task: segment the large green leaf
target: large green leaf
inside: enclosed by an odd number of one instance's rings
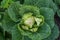
[[[51,0],[44,0],[46,1],[42,0],[38,0],[36,4],[35,5],[39,7],[45,7],[50,8],[54,10],[55,13],[58,9],[57,5]]]
[[[11,19],[16,22],[19,21],[19,16],[20,18],[19,13],[20,9],[19,11],[20,6],[19,2],[14,2],[16,3],[12,3],[8,9],[7,12],[8,10],[8,14]]]
[[[18,29],[16,25],[13,31],[12,29],[12,40],[32,40],[26,36],[21,35],[20,31]]]
[[[17,28],[18,27],[14,26],[14,30],[12,30],[12,40],[23,40],[23,37],[20,32]]]
[[[31,5],[35,5],[39,7],[43,7],[41,6],[45,7],[48,7],[50,2],[50,0],[44,0],[46,1],[42,0],[24,0],[24,4]]]
[[[51,31],[50,26],[48,24],[44,23],[44,25],[43,25],[39,28],[37,32],[33,33],[28,31],[25,31],[20,28],[18,28],[21,34],[25,36],[27,36],[33,40],[40,40],[46,38],[50,35]]]
[[[24,35],[24,40],[31,40],[29,37],[25,36]]]
[[[12,34],[12,40],[21,40],[20,35],[22,37],[19,31],[18,29],[17,31],[17,27],[16,26],[14,26],[18,24],[16,23],[10,19],[10,18],[7,14],[7,12],[4,16],[4,20],[2,22],[2,27],[4,30],[5,31],[10,32],[8,33]]]
[[[6,12],[4,16],[4,17],[1,23],[2,23],[2,27],[5,31],[12,32],[10,31],[14,28],[13,27],[16,23],[12,21],[8,15],[7,14]]]
[[[44,7],[41,7],[40,10],[41,15],[43,15],[45,19],[44,19],[46,23],[48,23],[52,29],[54,26],[54,13],[52,9]]]
[[[57,12],[58,8],[58,7],[54,2],[50,2],[49,8],[53,9],[54,12]]]
[[[56,4],[52,2],[54,1],[50,0],[24,0],[24,4],[27,5],[32,5],[36,6],[40,8],[41,7],[46,7],[50,8],[54,10],[55,13],[57,10],[58,9]]]
[[[51,35],[45,39],[43,40],[54,40],[58,38],[59,34],[59,30],[57,25],[55,25],[51,32]]]

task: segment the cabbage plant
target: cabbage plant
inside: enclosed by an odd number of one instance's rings
[[[4,12],[0,12],[2,15],[0,15],[1,22],[0,23],[1,23],[1,27],[3,30],[3,35],[4,35],[1,40],[3,39],[3,40],[56,40],[59,35],[59,30],[57,25],[54,20],[54,17],[55,13],[58,9],[56,5],[55,6],[55,2],[54,4],[53,1],[51,0],[50,1],[48,0],[43,1],[45,0],[24,0],[24,3],[22,4],[18,1],[14,2],[16,1],[12,1],[10,5],[8,5],[8,1],[9,1],[10,4],[10,0],[8,0],[6,3],[6,6],[4,1],[4,5],[2,4],[4,6],[0,6],[3,8],[7,8]],[[10,39],[9,38],[8,36],[8,39],[6,39],[3,37],[7,35],[6,34],[5,32],[7,32],[12,35],[9,35],[11,36]],[[53,3],[51,4],[50,5],[51,2]]]

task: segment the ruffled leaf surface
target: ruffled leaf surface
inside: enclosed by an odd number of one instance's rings
[[[19,2],[15,2],[17,3],[12,3],[8,9],[7,12],[8,10],[8,14],[11,19],[15,22],[19,21],[19,16],[20,18],[19,13],[20,10],[19,9],[20,5]]]
[[[53,9],[55,13],[58,9],[57,6],[55,3],[54,4],[52,0],[24,0],[24,4],[27,5],[31,5],[38,6],[40,8],[41,7],[45,7]]]
[[[12,40],[23,40],[24,36],[23,38],[23,35],[21,35],[19,30],[18,30],[16,26],[15,25],[13,29],[15,30],[12,30]]]
[[[36,33],[28,32],[30,31],[25,31],[20,28],[19,28],[22,35],[27,36],[33,40],[40,40],[46,38],[50,35],[51,31],[50,26],[46,23],[43,25],[42,25]],[[48,30],[48,31],[47,32],[47,30]]]
[[[40,11],[41,15],[43,15],[45,19],[44,19],[46,23],[48,23],[51,28],[55,27],[54,26],[54,11],[52,9],[43,7],[39,9],[41,10]]]
[[[3,18],[3,19],[1,23],[2,23],[2,27],[5,31],[10,32],[12,32],[10,31],[14,28],[13,27],[16,23],[12,21],[8,15],[6,14],[8,13],[6,13]]]
[[[57,25],[55,25],[51,32],[51,35],[45,39],[43,40],[54,40],[58,38],[59,34],[59,30]]]

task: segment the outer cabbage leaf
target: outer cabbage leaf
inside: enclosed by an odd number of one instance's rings
[[[4,16],[4,17],[1,23],[2,23],[2,27],[5,31],[12,32],[10,31],[14,28],[13,27],[16,23],[12,21],[8,15],[7,14],[6,12]]]
[[[19,11],[20,6],[19,2],[15,2],[11,4],[7,11],[8,11],[8,14],[11,19],[16,22],[19,21],[20,15],[19,17],[19,13],[20,9]]]
[[[24,0],[24,4],[28,5],[32,5],[37,6],[40,8],[41,7],[46,7],[51,8],[55,11],[53,12],[56,12],[58,8],[57,9],[57,5],[55,5],[55,2],[54,4],[52,0]]]
[[[25,36],[24,35],[24,40],[31,40],[29,37]]]
[[[18,30],[16,26],[14,26],[14,30],[12,30],[12,40],[24,40],[23,37],[24,39],[23,35],[21,35],[19,30]]]
[[[7,15],[7,13],[4,15],[4,18],[2,22],[2,27],[4,29],[4,31],[6,31],[9,32],[10,34],[12,34],[12,40],[21,40],[21,38],[22,37],[19,31],[19,33],[15,25],[17,25],[17,23],[16,23],[10,19],[10,17]],[[21,36],[21,37],[20,37]]]
[[[44,0],[46,1],[42,0],[24,0],[24,4],[31,5],[35,5],[39,7],[48,7],[50,2],[50,0]]]
[[[18,29],[16,24],[13,31],[12,29],[12,40],[32,40],[26,36],[21,35],[20,31]]]
[[[50,35],[51,31],[50,27],[47,23],[43,23],[45,24],[43,25],[39,28],[37,32],[33,33],[28,31],[25,31],[20,28],[19,29],[22,35],[27,36],[33,40],[40,40],[46,38]]]
[[[58,8],[58,7],[54,2],[50,2],[49,8],[53,9],[54,12],[57,12]]]
[[[45,39],[43,40],[54,40],[58,38],[59,34],[59,30],[57,25],[55,25],[51,32],[51,35]]]
[[[41,15],[43,15],[45,19],[44,18],[45,22],[47,22],[50,26],[52,29],[54,26],[54,11],[52,9],[44,7],[41,7],[40,10]]]

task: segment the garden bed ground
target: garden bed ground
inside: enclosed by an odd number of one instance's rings
[[[60,30],[60,19],[56,13],[55,16],[55,21],[59,28],[59,32]],[[60,34],[58,38],[57,40],[60,40]]]

